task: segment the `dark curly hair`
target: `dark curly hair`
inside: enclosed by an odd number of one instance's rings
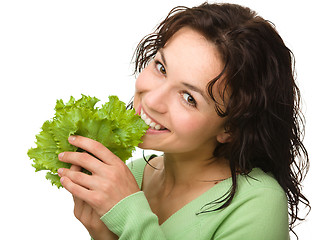
[[[219,210],[229,205],[235,194],[237,186],[237,179],[236,174],[238,170],[243,174],[248,174],[252,169],[257,167],[266,172],[272,173],[286,193],[288,198],[290,220],[289,227],[292,232],[296,220],[304,220],[298,216],[299,203],[302,203],[310,208],[309,200],[301,193],[301,184],[308,170],[309,164],[308,154],[302,142],[304,126],[304,118],[300,110],[300,93],[294,79],[294,57],[292,53],[285,45],[282,39],[271,22],[267,21],[248,8],[233,4],[211,4],[205,3],[199,6],[191,8],[179,7],[172,9],[168,16],[160,24],[153,33],[142,39],[135,52],[135,73],[141,72],[154,57],[158,50],[164,47],[167,41],[180,29],[186,26],[198,31],[209,41],[213,42],[220,52],[224,66],[223,71],[207,85],[207,92],[215,102],[215,108],[219,116],[226,117],[225,129],[231,136],[231,141],[223,144],[219,143],[214,152],[214,157],[225,157],[229,160],[232,174],[232,187],[225,199],[219,200],[223,203]],[[223,102],[217,102],[212,90],[218,80],[224,88],[218,90]],[[225,93],[230,94],[225,102]]]

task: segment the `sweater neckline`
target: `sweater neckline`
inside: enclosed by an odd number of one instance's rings
[[[164,227],[168,225],[171,227],[177,224],[175,219],[173,218],[178,218],[180,215],[183,216],[185,211],[190,211],[194,212],[194,216],[195,215],[205,210],[206,205],[208,210],[208,206],[207,204],[211,203],[216,200],[217,200],[226,194],[230,189],[232,181],[232,180],[231,176],[230,178],[224,180],[215,185],[197,197],[186,204],[181,208],[174,213],[168,218],[159,226]],[[215,209],[218,207],[214,208],[216,207],[212,208],[210,209]],[[211,205],[213,206],[211,207],[215,206],[217,205]],[[175,224],[170,224],[172,222]]]
[[[230,177],[222,181],[215,185],[199,196],[186,204],[181,208],[174,213],[168,218],[160,225],[163,228],[171,228],[174,226],[181,224],[183,224],[182,222],[178,224],[177,223],[176,221],[179,216],[184,216],[184,212],[186,211],[190,211],[194,212],[194,215],[203,211],[205,206],[207,206],[207,204],[212,202],[225,195],[230,189],[232,181],[232,177]],[[142,186],[144,174],[145,167],[149,164],[143,159],[142,158],[143,164],[141,165],[140,174],[140,179],[138,179],[138,184],[141,190],[142,190]],[[185,219],[182,221],[187,222]],[[173,222],[173,224],[169,223]],[[201,206],[200,208],[198,207]]]

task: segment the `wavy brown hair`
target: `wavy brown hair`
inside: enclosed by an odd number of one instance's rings
[[[199,6],[191,8],[183,7],[175,7],[159,25],[154,32],[142,39],[135,52],[135,73],[141,72],[154,57],[158,50],[164,47],[167,41],[180,29],[187,26],[199,32],[209,41],[213,42],[220,52],[224,66],[223,71],[207,85],[207,92],[215,102],[216,110],[219,116],[226,117],[226,124],[225,129],[231,134],[231,141],[227,143],[218,145],[214,152],[214,157],[225,157],[229,160],[232,174],[232,187],[226,197],[220,200],[223,204],[219,209],[224,208],[230,204],[235,194],[237,186],[237,180],[236,173],[238,169],[244,174],[248,174],[252,169],[257,167],[266,172],[271,172],[284,190],[288,198],[290,220],[289,227],[292,232],[296,220],[304,220],[298,216],[299,202],[310,208],[309,200],[301,193],[302,188],[301,184],[308,170],[309,162],[307,151],[302,142],[304,126],[304,119],[300,109],[300,93],[294,78],[294,57],[292,53],[285,45],[282,39],[271,22],[267,21],[248,8],[233,4],[211,4],[205,3]],[[212,90],[217,81],[222,81],[223,90],[218,89],[223,102],[217,102]],[[225,105],[225,94],[229,95]]]

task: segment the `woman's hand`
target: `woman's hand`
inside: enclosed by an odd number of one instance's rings
[[[77,219],[83,224],[88,231],[90,235],[93,239],[98,240],[114,240],[118,239],[118,237],[108,229],[104,223],[100,220],[100,217],[89,204],[82,200],[74,196],[73,195],[74,203],[75,203],[74,210],[74,214]],[[70,169],[77,172],[81,172],[81,167],[73,165],[72,165]]]
[[[132,174],[126,165],[115,155],[100,143],[91,139],[80,136],[69,136],[69,142],[74,145],[89,152],[69,152],[61,153],[59,156],[60,161],[70,163],[73,165],[81,167],[91,172],[93,175],[88,175],[75,169],[59,169],[58,173],[61,178],[61,183],[76,199],[80,199],[91,207],[98,216],[102,216],[110,210],[117,203],[124,198],[140,190]]]

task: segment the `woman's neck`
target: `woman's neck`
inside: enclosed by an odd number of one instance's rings
[[[168,154],[164,154],[162,161],[159,163],[162,170],[161,175],[164,184],[173,186],[178,185],[189,185],[195,184],[199,182],[218,181],[231,177],[231,173],[228,160],[222,158],[197,156],[184,154],[170,154],[166,153]]]

